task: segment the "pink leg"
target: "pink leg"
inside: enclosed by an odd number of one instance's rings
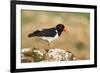
[[[51,47],[49,41],[48,44],[49,50]]]

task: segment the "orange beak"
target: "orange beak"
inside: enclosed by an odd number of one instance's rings
[[[65,27],[63,31],[66,32],[70,32],[68,31],[70,30]]]

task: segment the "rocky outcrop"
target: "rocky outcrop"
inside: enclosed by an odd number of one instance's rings
[[[57,48],[49,49],[48,51],[43,49],[33,48],[34,49],[28,48],[24,48],[23,50],[22,48],[21,55],[21,61],[22,63],[33,62],[43,62],[48,61],[46,62],[55,61],[69,61],[76,60],[76,58],[71,52],[67,51]]]

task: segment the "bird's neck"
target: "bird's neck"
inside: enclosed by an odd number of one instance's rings
[[[58,36],[60,36],[62,32],[61,30],[57,30],[58,34]]]

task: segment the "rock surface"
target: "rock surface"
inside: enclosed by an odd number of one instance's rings
[[[76,58],[71,52],[63,50],[58,48],[50,49],[47,51],[43,49],[33,48],[34,49],[30,48],[24,48],[23,50],[22,48],[21,55],[21,62],[23,63],[32,62],[36,62],[49,61],[47,62],[54,61],[69,61],[76,60]]]

